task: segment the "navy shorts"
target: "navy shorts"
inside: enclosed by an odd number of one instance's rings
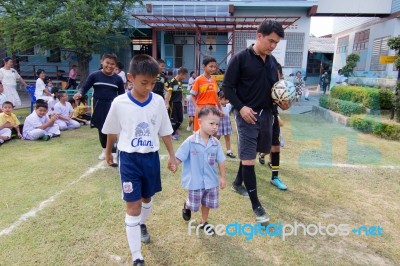
[[[257,120],[255,124],[249,124],[241,117],[240,113],[236,110],[234,111],[235,119],[237,125],[238,135],[238,146],[239,158],[242,160],[255,160],[258,152],[265,153],[269,153],[271,148],[272,132],[272,115],[271,110],[265,109],[257,111]]]
[[[123,199],[127,202],[133,202],[141,199],[142,198],[150,198],[156,193],[162,190],[160,172],[160,161],[158,152],[144,153],[127,153],[121,151],[119,155],[120,165],[119,169],[120,171]]]
[[[279,124],[278,115],[276,114],[274,114],[273,117],[272,135],[272,146],[280,146],[280,128]]]

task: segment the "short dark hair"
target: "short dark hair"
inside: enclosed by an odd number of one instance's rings
[[[190,72],[190,76],[191,76],[196,72],[192,71]]]
[[[48,105],[47,102],[42,99],[38,99],[36,102],[35,106],[36,108],[37,109],[42,107],[46,109],[46,110],[48,109]]]
[[[205,56],[203,59],[203,62],[202,62],[204,66],[206,66],[210,63],[215,62],[216,64],[216,59],[213,57],[209,56]]]
[[[13,59],[10,57],[6,57],[3,59],[4,63],[5,63]]]
[[[198,114],[198,118],[202,118],[200,117],[206,116],[211,113],[214,115],[219,116],[220,114],[218,110],[214,107],[208,106],[204,106],[206,107],[201,108]]]
[[[281,64],[277,63],[277,67],[278,73],[280,76],[283,76],[283,73]]]
[[[124,68],[124,64],[123,63],[119,61],[118,63],[117,61],[117,67],[121,70],[125,69]]]
[[[110,59],[115,61],[116,64],[118,62],[118,60],[117,56],[113,53],[104,53],[101,59],[101,60]]]
[[[2,107],[3,107],[8,104],[12,106],[13,109],[14,107],[13,103],[9,101],[5,101],[2,105]]]
[[[180,74],[187,74],[188,72],[188,70],[186,68],[182,67],[179,68],[177,73]]]
[[[57,98],[60,99],[63,95],[67,95],[68,94],[64,91],[59,91],[57,95]]]
[[[45,74],[45,70],[43,69],[38,69],[36,72],[38,76],[42,73],[44,72]]]
[[[260,33],[265,36],[268,35],[269,35],[274,32],[275,33],[281,38],[284,38],[284,31],[282,26],[279,22],[272,20],[264,20],[259,26],[257,30],[257,33]]]
[[[157,58],[157,61],[160,65],[161,63],[165,64],[165,61],[163,59],[159,58],[158,60]]]
[[[160,69],[159,65],[155,59],[148,55],[144,54],[140,54],[133,57],[130,63],[130,67],[129,72],[134,76],[142,74],[156,77],[160,72]]]

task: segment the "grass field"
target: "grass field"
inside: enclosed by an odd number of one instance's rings
[[[258,193],[271,218],[271,223],[292,224],[296,223],[330,225],[348,224],[351,229],[361,226],[379,226],[383,228],[383,237],[351,234],[347,236],[309,235],[288,236],[284,241],[281,237],[257,236],[247,242],[245,236],[224,236],[188,235],[188,225],[181,217],[181,208],[186,195],[180,184],[180,173],[171,174],[166,167],[166,159],[162,161],[163,191],[156,195],[153,211],[147,223],[152,239],[151,243],[142,247],[147,265],[399,265],[400,261],[400,200],[399,157],[400,143],[360,134],[349,128],[325,122],[311,115],[283,115],[285,147],[281,154],[281,178],[290,188],[284,193],[269,184],[270,172],[268,167],[257,164]],[[45,142],[33,142],[14,140],[0,147],[1,168],[0,181],[0,265],[131,265],[130,254],[125,236],[124,219],[124,203],[121,199],[118,171],[96,160],[100,150],[96,131],[86,126],[74,131],[63,132],[61,137]],[[209,222],[213,224],[255,223],[249,200],[232,192],[228,186],[220,195],[220,208],[211,212]],[[238,159],[227,159],[227,179],[229,184],[233,181],[239,163]],[[198,223],[201,214],[196,213],[191,216]],[[166,150],[163,146],[159,154],[166,155]],[[173,142],[176,149],[180,142]]]

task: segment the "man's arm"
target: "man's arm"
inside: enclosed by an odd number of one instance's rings
[[[235,91],[240,78],[240,61],[238,56],[234,56],[231,60],[228,66],[224,76],[223,82],[221,86],[221,90],[224,92],[225,96],[230,102],[237,110],[241,110],[244,105],[238,97]]]

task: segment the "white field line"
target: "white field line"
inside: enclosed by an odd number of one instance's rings
[[[42,202],[36,207],[27,212],[20,216],[18,220],[8,227],[0,231],[0,237],[1,237],[10,233],[16,228],[24,222],[30,218],[36,216],[36,214],[40,211],[41,211],[57,198],[58,196],[62,194],[66,190],[61,190]],[[68,186],[73,186],[84,178],[97,171],[100,169],[105,168],[103,165],[105,161],[103,161],[94,166],[95,167],[90,167],[85,173],[75,180],[68,184]]]

